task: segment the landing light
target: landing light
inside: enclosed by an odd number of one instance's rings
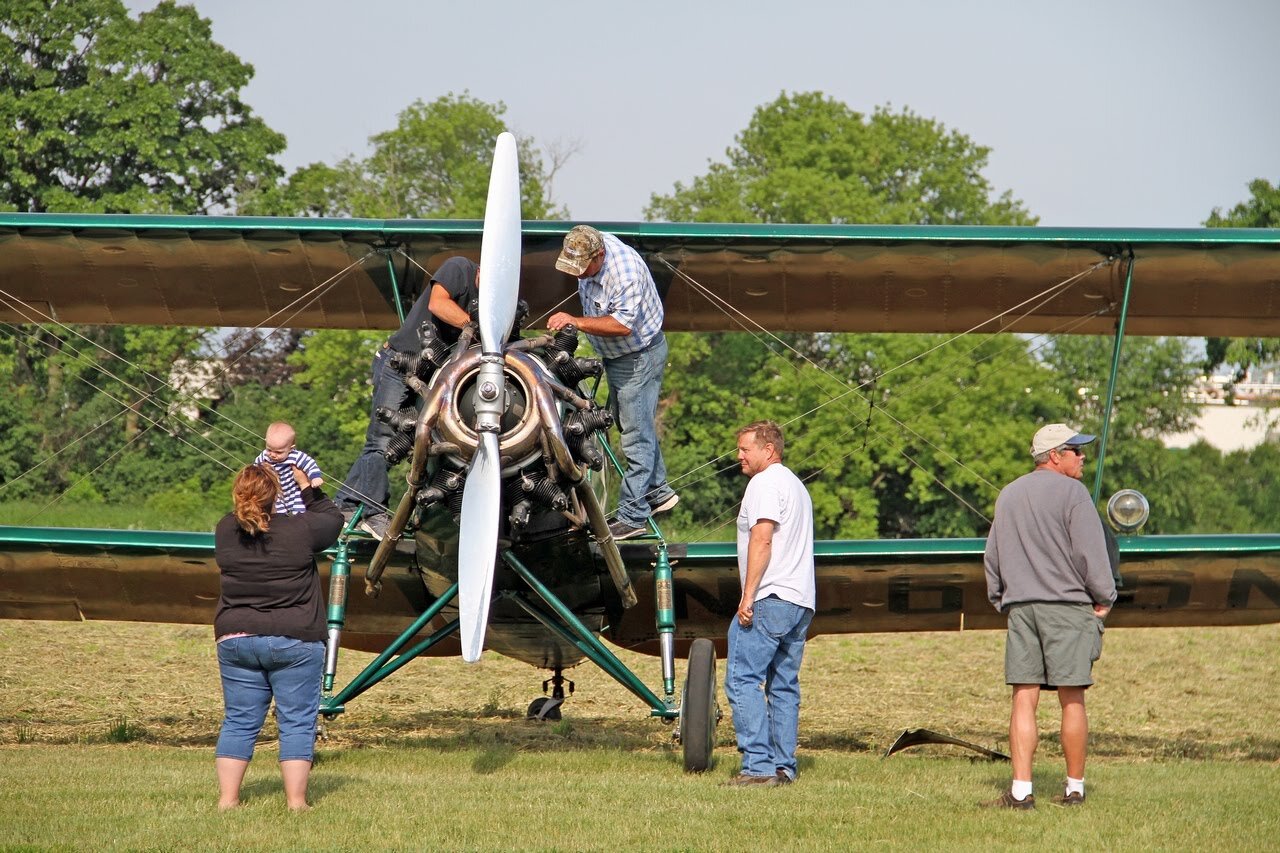
[[[1124,489],[1115,493],[1109,500],[1107,506],[1107,515],[1110,522],[1115,529],[1123,533],[1135,533],[1144,525],[1149,516],[1149,503],[1141,493],[1132,489]]]

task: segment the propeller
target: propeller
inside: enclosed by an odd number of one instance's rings
[[[478,662],[483,649],[491,598],[501,506],[500,423],[506,396],[502,354],[514,320],[518,297],[521,248],[519,170],[514,135],[504,132],[497,137],[485,213],[480,262],[479,301],[479,326],[482,356],[476,383],[475,412],[479,442],[466,477],[460,522],[458,563],[460,635],[464,662]]]

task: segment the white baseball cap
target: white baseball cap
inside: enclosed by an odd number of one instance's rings
[[[1032,440],[1030,451],[1033,457],[1062,446],[1080,446],[1089,444],[1096,440],[1096,435],[1079,433],[1074,429],[1062,423],[1056,423],[1044,426],[1037,431]]]

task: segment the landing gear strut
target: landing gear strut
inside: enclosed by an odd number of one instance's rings
[[[569,695],[573,694],[575,686],[573,682],[563,677],[561,667],[556,667],[551,678],[544,681],[542,687],[545,693],[550,685],[552,689],[551,697],[539,697],[530,704],[527,713],[527,718],[532,720],[559,721],[562,717],[560,708],[566,697],[564,685],[568,684]]]

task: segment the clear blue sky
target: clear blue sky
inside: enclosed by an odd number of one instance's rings
[[[722,157],[755,109],[786,91],[820,90],[863,112],[885,103],[939,120],[992,150],[987,174],[998,191],[1009,189],[1046,225],[1193,227],[1213,209],[1243,201],[1251,178],[1280,179],[1280,49],[1280,4],[1272,0],[1080,0],[1071,3],[1016,0],[857,2],[679,2],[613,3],[421,2],[417,0],[195,0],[196,9],[213,22],[214,38],[257,69],[245,98],[270,125],[287,136],[286,167],[367,154],[367,137],[392,127],[407,104],[465,90],[480,100],[506,103],[508,125],[542,145],[559,141],[580,146],[553,183],[553,194],[577,219],[639,220],[651,194],[690,180]],[[132,10],[154,7],[154,0],[126,0]]]

